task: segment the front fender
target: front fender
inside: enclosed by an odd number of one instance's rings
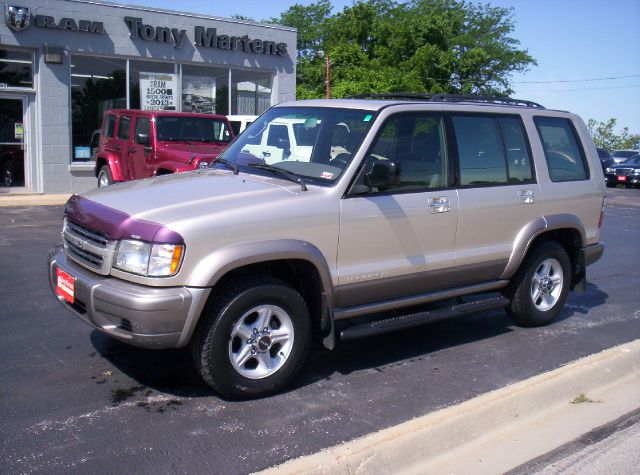
[[[197,287],[213,287],[224,275],[233,270],[247,265],[270,261],[293,259],[305,260],[314,265],[320,277],[323,289],[329,299],[330,304],[334,302],[334,297],[329,268],[322,252],[312,244],[305,241],[290,239],[259,242],[249,242],[234,244],[217,249],[201,260],[191,274],[187,285]]]
[[[125,179],[123,171],[120,164],[119,156],[116,154],[108,152],[102,152],[97,154],[96,158],[96,162],[98,165],[95,172],[97,176],[102,163],[106,163],[109,167],[112,177],[114,181],[124,181]]]

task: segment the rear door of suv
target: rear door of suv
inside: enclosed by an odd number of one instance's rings
[[[527,225],[541,215],[540,201],[542,197],[540,186],[536,181],[531,149],[521,117],[516,114],[456,113],[450,113],[450,124],[453,131],[457,160],[457,182],[460,208],[455,247],[455,261],[457,269],[467,269],[467,276],[474,282],[497,279],[504,271],[518,234]]]

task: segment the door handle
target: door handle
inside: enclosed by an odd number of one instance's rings
[[[263,154],[264,157],[270,157],[271,155],[271,153],[269,152],[264,151]]]
[[[533,204],[535,201],[535,196],[533,191],[531,190],[519,190],[518,192],[519,202],[522,204]]]
[[[447,197],[434,197],[428,199],[429,205],[430,213],[434,214],[437,213],[441,213],[450,212],[451,208],[449,200]]]
[[[136,148],[134,147],[129,147],[127,150],[127,152],[131,154],[131,153],[135,153],[136,152]]]

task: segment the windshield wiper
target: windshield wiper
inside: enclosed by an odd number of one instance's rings
[[[252,163],[247,166],[251,167],[270,171],[283,176],[288,180],[297,183],[301,186],[301,191],[306,191],[308,190],[305,182],[299,176],[292,172],[267,164],[262,164]]]
[[[233,163],[225,159],[216,157],[211,164],[220,163],[222,164],[233,171],[234,175],[238,175],[239,174],[239,170],[237,166]]]

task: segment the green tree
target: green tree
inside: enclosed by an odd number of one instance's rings
[[[330,3],[324,0],[306,6],[294,5],[273,22],[298,28],[297,94],[299,99],[325,96],[325,76],[324,59],[318,54],[322,49],[331,59],[332,97],[364,93],[411,92],[509,95],[512,91],[508,84],[511,73],[524,71],[536,62],[526,51],[519,48],[519,42],[510,36],[513,30],[511,9],[495,7],[456,0],[415,0],[399,3],[388,0],[361,0],[332,15]]]
[[[597,147],[604,148],[608,150],[621,150],[630,149],[635,150],[640,149],[640,134],[630,134],[628,127],[624,127],[619,134],[614,132],[618,119],[612,118],[605,122],[599,122],[593,119],[589,119],[588,124],[588,128]]]

